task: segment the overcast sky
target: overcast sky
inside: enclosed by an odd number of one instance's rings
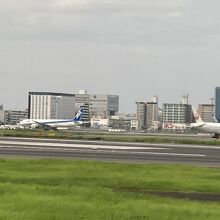
[[[191,104],[210,103],[210,98],[214,96],[214,87],[220,85],[220,0],[82,0],[0,0],[0,103],[4,104],[6,108],[25,108],[27,104],[27,97],[28,91],[47,91],[75,93],[80,89],[87,89],[90,93],[105,94],[118,94],[120,98],[120,112],[135,112],[136,107],[134,101],[149,101],[153,95],[158,95],[161,104],[165,102],[179,103],[183,94],[189,93]]]

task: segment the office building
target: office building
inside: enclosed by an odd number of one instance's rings
[[[168,124],[175,127],[173,124],[177,124],[176,125],[178,128],[178,124],[185,125],[192,122],[193,118],[192,117],[192,106],[188,104],[188,100],[189,96],[188,95],[184,95],[181,100],[181,103],[179,104],[173,104],[167,103],[163,104],[162,117],[163,127],[167,127],[167,123]]]
[[[147,125],[147,120],[146,122],[147,114],[147,106],[146,102],[136,102],[137,108],[137,118],[138,130],[145,130]]]
[[[6,111],[5,112],[5,122],[8,124],[15,125],[19,123],[20,121],[28,118],[28,110],[8,110]]]
[[[75,106],[76,112],[80,107],[84,108],[84,111],[82,116],[82,120],[84,121],[88,121],[92,118],[107,119],[111,117],[111,116],[115,116],[118,115],[119,107],[119,96],[117,95],[102,95],[90,94],[85,90],[80,90],[78,94],[75,94]]]
[[[157,121],[157,125],[158,123],[158,115],[159,111],[158,102],[158,97],[156,96],[154,96],[152,100],[153,101],[145,102],[136,102],[137,106],[137,118],[139,130],[149,129],[149,130],[154,128]]]
[[[91,117],[100,118],[109,118],[109,117],[118,115],[119,107],[119,96],[117,95],[90,95],[90,111]]]
[[[148,129],[154,128],[155,126],[155,122],[157,121],[158,123],[158,113],[159,109],[158,106],[158,102],[148,102],[146,103],[146,107],[147,113],[146,111],[147,116],[146,117],[146,125]]]
[[[199,104],[198,109],[198,113],[199,113],[201,117],[204,122],[214,122],[213,115],[214,111],[214,107],[215,108],[213,104]]]
[[[28,110],[0,110],[0,124],[9,124],[14,125],[18,124],[21,120],[29,118],[28,117]]]
[[[75,113],[75,95],[71,94],[62,93],[44,92],[29,92],[28,99],[28,117],[31,119],[69,119],[74,117]]]
[[[178,124],[184,124],[191,123],[192,114],[192,110],[191,105],[183,104],[170,104],[167,103],[163,104],[163,124],[167,123]]]
[[[75,113],[77,113],[81,107],[82,108],[84,109],[84,110],[82,114],[81,119],[83,121],[90,121],[91,118],[90,113],[90,96],[87,92],[86,90],[80,90],[78,94],[75,94]]]
[[[215,116],[218,121],[220,121],[220,87],[216,87],[215,90]]]

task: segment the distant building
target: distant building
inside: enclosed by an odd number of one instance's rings
[[[192,112],[192,108],[191,105],[183,104],[172,104],[167,103],[163,104],[163,124],[169,123],[178,124],[184,124],[191,123]]]
[[[156,102],[147,102],[146,105],[147,114],[146,119],[146,127],[149,129],[154,128],[156,123],[154,122],[158,122],[158,110],[159,112],[158,103]]]
[[[158,102],[158,98],[155,96],[152,101],[148,102],[136,102],[137,108],[137,118],[139,130],[152,129],[156,128],[155,127],[155,124],[158,124],[158,115],[159,111]]]
[[[84,121],[90,121],[91,118],[90,113],[90,95],[88,94],[86,90],[80,90],[78,94],[75,94],[75,113],[77,113],[81,107],[82,108],[84,109],[84,110],[82,114],[81,120]]]
[[[0,124],[5,124],[5,118],[4,114],[5,114],[4,110],[0,110]]]
[[[213,104],[199,104],[198,108],[198,112],[200,115],[203,121],[208,122],[214,122],[213,115],[215,107]]]
[[[4,114],[3,105],[0,105],[0,126],[1,124],[5,124],[4,118],[5,120]]]
[[[119,96],[117,95],[90,95],[90,111],[91,117],[99,118],[103,118],[103,119],[118,115],[119,107]]]
[[[147,125],[147,119],[146,121],[147,115],[147,106],[146,102],[136,102],[137,108],[137,118],[138,130],[145,130]]]
[[[9,124],[14,125],[18,124],[21,120],[29,118],[28,117],[28,110],[0,110],[0,124]]]
[[[76,112],[80,107],[84,108],[84,111],[82,115],[82,120],[84,121],[88,121],[92,119],[90,118],[99,119],[108,119],[112,117],[110,116],[116,116],[118,115],[119,107],[119,96],[117,95],[100,95],[88,94],[86,90],[80,90],[78,94],[75,94],[75,106]]]
[[[20,121],[28,118],[28,110],[9,110],[5,111],[5,117],[6,117],[5,121],[8,121],[7,124],[15,125],[19,123]],[[7,113],[7,117],[6,115]]]
[[[135,128],[134,126],[132,130],[132,126],[134,125],[134,121],[138,121],[137,120],[137,118],[136,114],[126,114],[120,113],[119,116],[120,119],[123,119],[123,127],[119,127],[122,128],[127,131],[136,131],[138,130],[137,123],[135,122],[136,123]]]
[[[28,99],[28,117],[31,119],[69,119],[74,117],[75,113],[75,95],[71,94],[62,93],[44,92],[29,92]]]
[[[130,121],[130,128],[132,132],[134,132],[138,131],[139,127],[138,124],[138,120],[134,119]]]
[[[220,87],[216,87],[215,90],[215,116],[218,121],[220,121]]]
[[[109,119],[104,119],[96,118],[92,118],[91,121],[91,127],[94,128],[105,128],[105,129],[109,128],[110,124],[109,123]]]

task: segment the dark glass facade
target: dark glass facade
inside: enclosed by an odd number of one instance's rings
[[[215,115],[217,120],[220,121],[220,87],[216,87],[215,90]]]

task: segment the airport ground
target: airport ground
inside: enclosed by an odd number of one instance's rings
[[[140,134],[136,133],[113,133],[104,131],[100,131],[88,129],[87,130],[59,131],[47,131],[40,129],[25,129],[27,130],[21,129],[14,130],[0,130],[0,136],[17,137],[27,137],[46,138],[51,138],[49,139],[57,138],[62,139],[85,140],[109,141],[123,142],[127,142],[150,143],[164,143],[187,144],[191,144],[214,145],[220,145],[220,141],[216,139],[211,138],[210,135],[205,134],[201,134],[197,135],[192,133],[190,134],[163,133],[144,133]]]
[[[39,130],[35,131],[2,131],[0,139],[0,164],[1,168],[0,177],[0,219],[29,219],[89,219],[99,220],[108,219],[127,219],[168,220],[220,219],[220,150],[219,141],[213,140],[207,137],[175,135],[164,136],[130,135],[118,135],[81,132],[55,132]]]
[[[208,220],[213,220],[220,219],[220,175],[219,168],[211,168],[180,165],[136,164],[96,162],[92,161],[42,159],[22,159],[2,158],[0,161],[1,170],[0,175],[0,219],[9,220],[33,220],[56,220],[60,219],[109,220],[122,220],[126,219],[135,220],[145,219],[152,220]]]

